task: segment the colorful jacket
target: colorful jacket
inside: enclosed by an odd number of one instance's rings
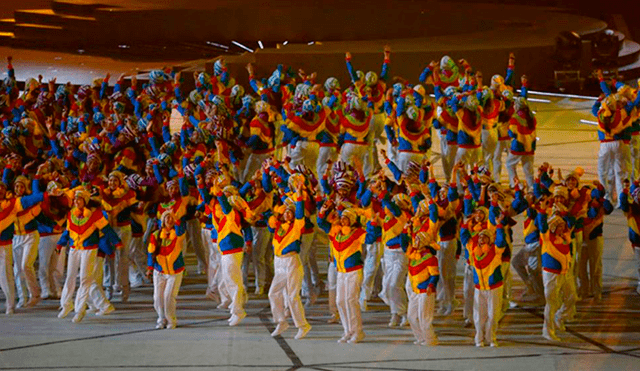
[[[571,229],[567,228],[561,237],[550,232],[547,222],[547,212],[540,212],[538,215],[538,224],[540,229],[541,237],[542,269],[545,271],[558,274],[566,274],[569,268],[572,260],[572,246]]]
[[[491,290],[502,286],[504,277],[502,270],[502,251],[507,245],[504,228],[500,224],[496,231],[495,243],[491,243],[489,250],[478,255],[477,251],[471,252],[470,262],[473,268],[473,278],[476,289],[485,290]],[[461,233],[469,233],[462,228]]]
[[[410,281],[413,292],[417,294],[424,293],[430,294],[435,293],[436,287],[439,280],[439,275],[438,262],[435,249],[428,247],[420,251],[414,250],[412,246],[407,250],[408,262],[408,277]]]
[[[163,228],[151,234],[147,254],[148,269],[154,269],[160,273],[169,274],[178,274],[184,271],[185,265],[182,253],[183,247],[185,243],[185,230],[184,225],[176,224],[173,230],[169,231]]]
[[[42,193],[34,193],[34,194],[18,198],[13,198],[2,200],[0,202],[0,246],[11,245],[14,234],[14,224],[20,212],[26,209],[28,209],[39,203],[43,200],[44,196]]]
[[[269,219],[269,229],[274,235],[272,243],[275,256],[279,257],[294,253],[299,255],[300,251],[302,233],[305,225],[304,208],[304,200],[297,200],[296,203],[295,220],[290,223],[283,223],[279,221],[273,216]]]
[[[100,208],[84,208],[83,212],[74,207],[69,213],[67,219],[67,228],[61,236],[57,244],[59,246],[69,246],[75,249],[83,250],[98,249],[101,233],[108,241],[110,246],[122,247],[122,242],[115,232],[109,225],[108,221],[103,212]]]

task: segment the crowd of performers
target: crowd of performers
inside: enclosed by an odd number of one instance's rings
[[[234,83],[222,59],[215,62],[213,75],[196,73],[196,90],[181,91],[181,74],[170,70],[153,70],[144,85],[134,78],[125,90],[123,75],[109,88],[110,75],[78,88],[30,78],[20,92],[9,57],[8,76],[1,84],[2,139],[0,148],[4,170],[0,187],[0,286],[6,298],[6,313],[11,315],[16,307],[32,308],[43,299],[60,298],[60,319],[75,311],[73,322],[81,322],[89,310],[100,317],[114,311],[114,296],[127,303],[131,290],[153,280],[157,328],[176,328],[176,299],[185,270],[184,254],[188,246],[195,251],[199,272],[208,276],[207,296],[230,312],[229,326],[238,325],[246,316],[247,287],[253,287],[256,295],[268,294],[277,337],[289,327],[286,317],[291,316],[300,340],[312,329],[304,314],[325,288],[329,296],[330,322],[341,322],[345,332],[338,342],[357,343],[364,338],[361,313],[375,295],[389,305],[391,326],[410,326],[419,345],[438,344],[432,324],[435,313],[448,317],[459,304],[454,295],[457,260],[464,259],[464,326],[476,326],[475,346],[497,346],[496,330],[512,299],[512,269],[521,277],[527,289],[517,300],[545,306],[543,337],[556,341],[566,322],[574,320],[576,301],[592,296],[597,302],[602,296],[603,218],[618,206],[629,220],[629,239],[640,262],[640,184],[627,181],[640,176],[637,104],[640,97],[630,86],[600,78],[604,94],[594,106],[602,144],[599,159],[600,182],[584,183],[580,167],[564,176],[546,163],[534,168],[536,119],[527,102],[527,79],[523,76],[518,94],[514,84],[515,56],[509,56],[505,78],[495,74],[487,85],[464,59],[456,62],[447,56],[430,64],[420,73],[418,86],[398,77],[389,82],[390,50],[385,48],[381,74],[357,71],[348,52],[345,61],[352,82],[343,90],[336,77],[319,84],[315,75],[278,66],[269,77],[259,78],[248,64],[250,89]],[[329,238],[329,263],[326,286],[320,276],[316,254],[322,238]],[[440,139],[440,156],[444,177],[438,180],[430,149],[434,131]],[[184,119],[180,132],[170,133],[170,116],[175,108]],[[523,236],[514,236],[515,216],[524,214]],[[509,182],[500,184],[504,153]],[[514,241],[524,240],[524,247],[512,256]],[[521,163],[526,180],[517,178],[516,166]],[[256,280],[248,282],[250,268]]]

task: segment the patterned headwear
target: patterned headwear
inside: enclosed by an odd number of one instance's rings
[[[555,230],[557,226],[563,223],[566,223],[564,219],[561,216],[557,215],[552,215],[548,220],[548,224],[549,230],[555,231]]]
[[[559,196],[563,197],[568,200],[568,191],[566,187],[562,186],[556,186],[554,187],[554,191],[553,193],[554,197]]]
[[[501,75],[497,74],[495,75],[493,75],[491,79],[491,89],[496,90],[500,89],[504,84],[504,79]]]
[[[417,107],[416,107],[413,105],[412,105],[408,107],[405,112],[407,118],[413,121],[417,120],[419,115]]]
[[[84,200],[85,204],[89,202],[90,198],[91,197],[89,192],[83,189],[78,189],[80,190],[76,190],[74,194],[74,198],[81,198]]]
[[[121,187],[126,187],[127,185],[125,178],[125,176],[122,172],[115,170],[110,173],[108,177],[109,179],[114,178],[118,179],[119,183]]]
[[[578,182],[580,181],[580,177],[585,173],[584,169],[580,167],[576,167],[573,171],[568,174],[565,179],[568,181],[570,177],[571,178],[575,178]]]
[[[640,187],[639,187],[635,189],[634,190],[631,194],[632,197],[635,203],[640,204]]]
[[[126,183],[128,187],[134,190],[138,189],[143,179],[140,175],[134,173],[126,177]]]
[[[355,185],[355,181],[351,175],[349,173],[345,172],[341,172],[334,175],[334,181],[336,188],[336,190],[339,190],[344,189],[349,190]]]
[[[517,111],[524,108],[524,107],[528,107],[528,103],[526,99],[523,97],[516,97],[514,101],[514,107],[516,111]]]
[[[304,175],[301,173],[294,173],[289,177],[288,182],[289,189],[292,191],[297,190],[300,184],[304,184],[306,180]]]
[[[493,243],[495,239],[495,230],[491,228],[486,228],[488,229],[483,229],[483,230],[479,232],[479,236],[484,236],[488,237],[489,241],[489,243]]]
[[[366,73],[365,78],[365,82],[367,86],[374,86],[378,81],[378,76],[375,72],[371,71],[370,71]]]
[[[214,66],[214,75],[217,76],[221,75],[223,73],[224,69],[224,67],[221,59],[219,59],[215,61]]]
[[[324,86],[325,90],[330,91],[337,90],[335,89],[340,89],[340,85],[338,80],[334,77],[329,77],[325,82]]]
[[[14,181],[14,185],[20,183],[25,187],[26,191],[26,193],[29,193],[30,189],[30,183],[28,179],[24,176],[22,175],[20,175],[16,177]]]
[[[411,209],[411,200],[409,196],[403,193],[399,193],[395,195],[394,195],[392,199],[392,200],[396,205],[402,209],[407,210]]]
[[[355,224],[357,221],[358,215],[355,209],[351,208],[347,208],[343,210],[341,214],[342,217],[346,217],[348,218],[351,225]]]

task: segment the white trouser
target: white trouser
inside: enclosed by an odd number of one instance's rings
[[[315,227],[311,233],[303,234],[301,238],[301,245],[300,258],[303,266],[304,274],[304,280],[303,291],[309,296],[311,296],[311,291],[319,289],[319,272],[316,255],[317,247],[316,234],[317,232]]]
[[[446,136],[442,136],[441,141],[441,148],[442,152],[441,156],[444,174],[446,179],[451,179],[451,173],[454,165],[458,150],[458,144],[451,144],[446,141]]]
[[[360,159],[363,163],[363,170],[365,177],[369,177],[374,168],[375,164],[372,163],[372,146],[367,144],[344,143],[341,148],[340,153],[340,160],[345,162],[348,164],[354,164],[354,158]]]
[[[251,227],[253,233],[252,250],[251,254],[245,254],[242,267],[243,273],[243,282],[247,283],[247,279],[250,263],[253,265],[255,278],[255,287],[259,288],[263,288],[265,285],[267,270],[267,254],[270,254],[269,245],[272,239],[272,235],[266,227]]]
[[[380,242],[375,242],[374,244],[365,244],[365,256],[363,272],[363,281],[360,296],[360,300],[370,300],[372,294],[374,289],[376,275],[383,255],[384,249]]]
[[[434,316],[436,296],[432,293],[416,293],[411,289],[408,293],[408,308],[407,317],[412,331],[415,337],[418,342],[432,342],[437,340],[432,324]]]
[[[399,150],[397,156],[397,160],[396,164],[401,171],[406,174],[410,162],[413,161],[420,165],[424,159],[430,157],[429,150],[422,153],[408,152]]]
[[[271,156],[274,152],[258,154],[252,152],[248,155],[246,163],[244,168],[240,182],[244,183],[251,179],[256,172],[260,169],[264,161]]]
[[[524,175],[528,185],[528,187],[532,187],[534,181],[533,172],[534,155],[517,155],[510,152],[506,161],[506,165],[509,177],[510,187],[515,187],[514,180],[517,175],[516,167],[521,161]]]
[[[493,157],[493,168],[492,173],[494,181],[499,183],[501,179],[501,173],[503,164],[502,157],[503,153],[509,153],[509,149],[510,139],[504,140],[498,140]]]
[[[55,253],[57,242],[60,238],[61,234],[53,234],[55,235],[40,236],[38,247],[38,260],[39,264],[38,273],[38,277],[40,285],[42,297],[48,297],[52,295],[56,295],[60,292],[59,284],[53,276],[53,274],[57,260],[57,254]]]
[[[558,311],[562,306],[571,307],[576,298],[571,294],[570,280],[567,274],[559,274],[543,271],[542,273],[544,286],[546,303],[544,313],[543,335],[555,336],[556,332],[556,317],[561,321],[569,317],[567,311]]]
[[[500,316],[503,286],[494,289],[486,290],[475,289],[474,298],[474,323],[476,331],[475,340],[475,344],[482,344],[484,339],[485,344],[496,343],[496,334],[498,327],[498,323]]]
[[[440,249],[437,253],[440,275],[440,279],[438,283],[437,290],[438,298],[441,299],[441,305],[443,308],[447,308],[453,305],[455,290],[456,264],[457,262],[456,258],[457,242],[456,238],[451,240],[439,242]]]
[[[385,248],[383,258],[385,262],[385,269],[383,279],[383,286],[384,296],[381,295],[386,304],[389,305],[391,313],[402,316],[406,315],[407,309],[407,296],[404,286],[408,271],[408,264],[406,256],[402,249],[397,249],[391,250]]]
[[[245,300],[245,290],[242,278],[241,266],[244,253],[238,252],[239,253],[226,254],[221,256],[221,279],[224,281],[225,287],[231,299],[230,312],[233,315],[240,316],[245,314],[244,308]]]
[[[186,251],[187,245],[193,247],[197,260],[198,271],[206,274],[206,270],[208,265],[208,256],[205,252],[205,249],[202,242],[202,238],[200,222],[195,218],[186,221],[186,237],[187,237],[185,246],[183,249],[183,256],[186,256]]]
[[[598,173],[599,181],[604,185],[606,192],[606,196],[609,200],[613,200],[614,192],[614,186],[617,196],[621,195],[624,187],[623,181],[628,178],[628,170],[627,165],[630,154],[629,146],[622,141],[614,141],[610,142],[601,142],[598,157]],[[611,180],[609,174],[613,170],[613,177]]]
[[[357,270],[345,273],[337,272],[337,281],[336,302],[340,316],[345,335],[350,337],[362,333],[362,326],[361,309],[359,305],[358,296],[363,278],[362,269]]]
[[[63,309],[69,308],[73,305],[77,314],[85,310],[90,290],[91,285],[95,283],[95,271],[94,267],[97,260],[97,249],[83,250],[72,248],[69,252],[67,271],[67,276],[61,297],[60,302]],[[73,299],[73,295],[75,291],[78,274],[80,278],[80,283],[74,304]]]
[[[207,278],[207,293],[219,293],[218,287],[221,280],[219,279],[220,273],[219,274],[220,260],[220,252],[218,248],[217,243],[214,243],[211,237],[211,230],[203,227],[202,232],[203,245],[204,243],[207,249],[208,247],[209,257],[208,261]]]
[[[581,286],[580,288],[583,299],[587,294],[592,294],[597,297],[600,297],[602,292],[602,258],[604,241],[603,236],[599,236],[594,239],[590,240],[588,238],[583,241],[582,253],[579,262],[579,273]],[[587,273],[587,267],[589,272]]]
[[[97,283],[102,282],[104,271],[104,257],[97,256],[96,264],[94,264],[93,270],[94,280],[91,285],[89,289],[89,296],[91,303],[88,305],[91,306],[99,311],[106,311],[111,304],[105,295],[102,285]]]
[[[630,156],[629,158],[630,162],[627,167],[631,175],[631,179],[638,179],[640,176],[640,135],[632,135],[631,138],[630,145],[629,143]]]
[[[398,148],[391,142],[393,141],[387,141],[386,145],[387,157],[388,158],[393,162],[397,164],[397,160]]]
[[[502,262],[501,267],[503,278],[503,287],[502,294],[503,292],[502,303],[502,308],[501,315],[503,316],[509,308],[511,299],[512,298],[511,294],[511,290],[512,276],[510,269],[510,262]]]
[[[314,172],[318,156],[318,143],[314,142],[310,142],[306,140],[301,140],[296,143],[295,148],[291,149],[289,156],[291,160],[290,165],[292,169],[299,165],[305,165],[312,171]]]
[[[336,147],[328,146],[320,146],[318,152],[318,158],[316,164],[316,171],[318,176],[322,177],[327,167],[327,161],[330,160],[334,162],[338,157],[338,155]]]
[[[498,133],[497,128],[487,130],[483,129],[481,135],[482,151],[482,155],[484,164],[489,170],[493,172],[494,158],[498,144]]]
[[[333,258],[328,266],[327,275],[328,286],[327,289],[329,293],[329,302],[328,302],[330,313],[337,316],[339,312],[336,301],[337,282],[337,278],[338,274]]]
[[[576,288],[576,294],[581,297],[583,293],[587,295],[589,290],[589,286],[586,273],[586,266],[584,271],[581,270],[581,264],[586,264],[585,257],[582,252],[583,246],[583,230],[574,231],[574,235],[572,241],[572,273],[574,280],[574,284]],[[581,273],[584,273],[584,276],[581,276]]]
[[[465,148],[458,145],[454,163],[462,162],[468,166],[473,167],[474,164],[481,162],[482,158],[482,148],[479,147],[475,148]]]
[[[130,264],[129,273],[129,282],[140,282],[145,275],[147,264],[147,255],[144,248],[143,241],[143,235],[138,237],[132,237],[131,239],[129,251],[129,260]]]
[[[106,287],[110,287],[115,291],[121,290],[128,293],[130,289],[129,280],[129,252],[132,233],[130,225],[129,226],[115,227],[113,228],[116,233],[122,242],[122,246],[116,249],[114,257],[105,257],[105,276],[104,280],[107,282]]]
[[[464,270],[463,293],[464,301],[463,314],[463,318],[467,321],[472,321],[473,319],[474,296],[474,292],[475,288],[473,277],[473,267],[469,263],[465,262]]]
[[[542,283],[542,279],[540,265],[538,261],[540,253],[540,246],[539,242],[534,242],[536,243],[527,244],[522,248],[512,257],[511,266],[520,277],[530,293],[535,293],[541,300],[544,296],[544,288]]]
[[[285,312],[285,306],[289,308],[295,326],[299,328],[307,326],[308,323],[305,317],[304,307],[303,307],[300,296],[300,291],[304,274],[299,255],[295,253],[291,253],[283,257],[274,256],[274,275],[268,295],[273,318],[276,323],[280,323],[286,321]]]
[[[36,230],[27,234],[21,235],[13,235],[13,242],[14,272],[19,299],[25,302],[28,298],[27,293],[33,298],[40,297],[40,288],[37,281],[34,265],[38,254],[39,234]]]
[[[154,292],[153,296],[154,300],[154,308],[158,315],[157,324],[163,324],[163,323],[175,326],[177,322],[176,313],[176,300],[181,284],[183,276],[183,272],[176,274],[165,274],[154,270],[153,274]]]
[[[0,246],[0,288],[3,292],[5,297],[5,305],[7,311],[15,309],[15,281],[12,267],[13,261],[13,253],[11,244],[8,245]]]

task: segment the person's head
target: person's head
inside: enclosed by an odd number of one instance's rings
[[[170,197],[174,197],[179,195],[180,194],[180,190],[179,185],[177,180],[174,179],[169,181],[166,184],[166,190]]]
[[[577,188],[578,188],[579,184],[580,178],[584,173],[584,171],[581,167],[577,167],[577,168],[567,175],[565,183],[569,191],[571,191]]]
[[[90,197],[90,193],[85,190],[77,190],[74,195],[74,206],[79,209],[84,209],[89,201]]]
[[[473,221],[476,223],[481,223],[485,221],[487,219],[488,211],[485,207],[480,207],[473,211]]]
[[[283,214],[283,218],[285,222],[292,222],[295,218],[295,216],[294,209],[290,207],[286,207]]]
[[[568,192],[566,187],[560,186],[556,186],[554,189],[554,203],[565,205],[567,203],[568,197]]]
[[[168,210],[162,214],[161,219],[163,228],[168,229],[168,230],[172,229],[175,225],[176,219],[175,221],[175,216],[172,211]]]
[[[100,159],[96,154],[92,153],[87,156],[87,161],[86,163],[88,172],[91,173],[95,173],[99,171],[101,162],[100,163]]]
[[[487,234],[483,234],[481,233],[478,238],[478,243],[480,246],[484,246],[489,244],[490,242],[490,238]]]
[[[109,174],[108,181],[108,186],[111,191],[113,191],[119,188],[124,185],[124,175],[122,172],[118,171],[114,171]]]
[[[344,210],[343,209],[340,219],[340,225],[343,227],[349,227],[355,224],[357,220],[357,214],[354,209],[349,208]]]
[[[548,223],[549,227],[549,231],[553,234],[559,235],[564,233],[567,227],[565,220],[562,217],[555,215],[549,219]]]
[[[17,177],[16,178],[14,182],[14,193],[17,197],[21,197],[28,193],[29,188],[28,187],[28,179],[22,175]]]

